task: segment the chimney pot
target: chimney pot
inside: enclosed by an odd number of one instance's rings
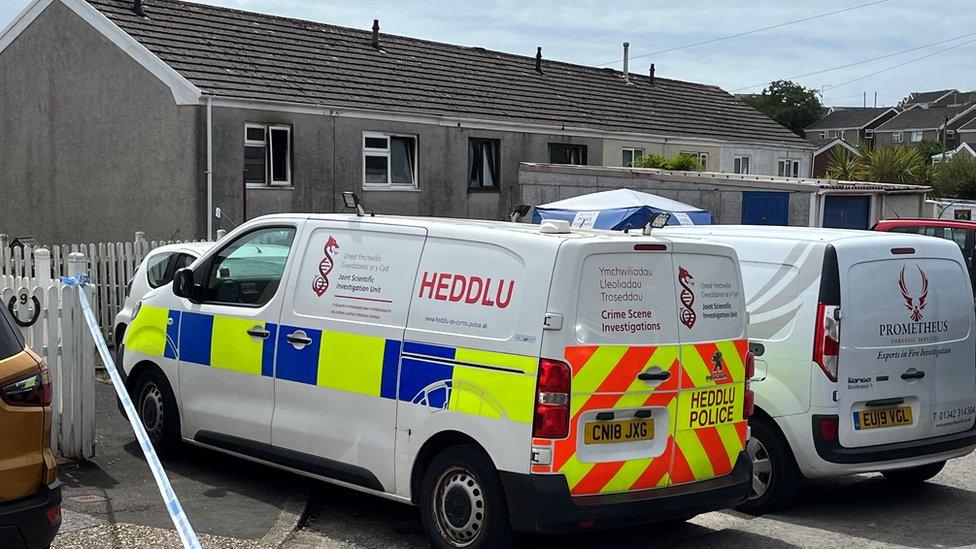
[[[132,11],[137,15],[141,17],[146,17],[142,4],[142,0],[133,0]]]
[[[379,33],[380,27],[378,19],[374,19],[374,22],[372,28],[372,47],[377,50],[380,49]]]
[[[536,61],[536,71],[540,74],[544,74],[542,66],[542,48],[541,46],[537,48]]]
[[[651,86],[655,86],[655,64],[651,63],[649,71],[649,78],[650,84]]]

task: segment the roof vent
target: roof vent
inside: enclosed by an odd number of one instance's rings
[[[649,80],[651,87],[655,86],[655,64],[651,63],[649,71]]]
[[[380,27],[378,19],[374,19],[374,22],[372,28],[372,48],[379,50],[380,48],[379,33]]]
[[[571,232],[569,221],[565,220],[552,219],[543,221],[540,226],[539,232],[543,234],[567,234]]]
[[[540,45],[537,49],[535,70],[540,74],[545,74],[542,67],[542,48]]]
[[[141,17],[146,17],[142,4],[142,0],[133,0],[132,11],[137,15]]]

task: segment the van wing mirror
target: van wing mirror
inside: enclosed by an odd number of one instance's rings
[[[192,269],[188,268],[181,268],[174,274],[173,285],[173,293],[178,297],[190,299],[194,299],[194,274]]]

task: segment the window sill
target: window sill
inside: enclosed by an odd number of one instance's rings
[[[361,188],[365,192],[372,192],[376,191],[383,192],[421,192],[421,188],[420,190],[419,187],[392,187],[370,186],[366,186],[365,185]]]
[[[468,194],[497,194],[501,191],[499,187],[489,187],[473,188],[469,187],[467,190]]]
[[[273,185],[259,184],[247,184],[246,187],[247,190],[294,190],[294,185],[277,184]]]

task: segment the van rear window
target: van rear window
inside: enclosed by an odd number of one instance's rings
[[[676,299],[671,257],[668,253],[607,253],[590,255],[584,260],[579,291],[576,330],[577,341],[586,344],[635,344],[650,345],[677,342]]]
[[[25,347],[25,342],[22,335],[6,307],[0,307],[0,361],[9,358],[23,351]]]

